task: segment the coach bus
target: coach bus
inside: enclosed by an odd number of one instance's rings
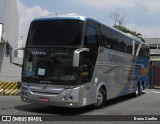
[[[52,16],[34,19],[31,23],[25,48],[18,48],[11,51],[11,63],[16,64],[14,61],[14,55],[17,50],[24,49],[24,57],[22,67],[22,79],[20,96],[23,102],[35,103],[74,108],[77,107],[81,107],[89,105],[93,105],[97,108],[102,108],[107,100],[122,96],[129,94],[132,94],[136,96],[140,95],[144,89],[148,87],[149,50],[148,46],[138,38],[120,31],[111,27],[105,25],[93,19],[82,16],[74,15],[58,15]]]

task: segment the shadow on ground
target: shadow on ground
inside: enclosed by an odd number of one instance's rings
[[[95,109],[94,109],[92,105],[90,106],[88,106],[80,108],[71,108],[57,107],[44,105],[36,104],[25,104],[27,105],[23,105],[17,106],[14,108],[20,111],[23,111],[36,113],[41,114],[53,114],[63,116],[72,116],[70,115],[74,116],[79,115],[93,111],[97,110]],[[127,96],[120,97],[110,100],[107,101],[103,109],[107,109],[107,107],[117,104],[121,102],[125,102],[126,101],[135,98],[131,95],[125,95]],[[142,95],[145,94],[144,92]]]

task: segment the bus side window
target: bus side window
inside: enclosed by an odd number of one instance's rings
[[[130,53],[131,55],[132,51],[132,46],[131,39],[125,36],[123,36],[123,41],[125,44],[125,51],[126,53]]]
[[[85,48],[89,48],[89,52],[83,52],[83,69],[82,69],[83,71],[82,75],[83,79],[82,78],[83,82],[87,82],[88,79],[90,81],[92,77],[93,72],[95,65],[98,53],[98,49],[100,44],[101,44],[101,36],[99,31],[98,30],[98,25],[96,23],[88,22],[87,21],[86,26],[84,38],[84,46]]]
[[[99,32],[97,30],[96,26],[88,25],[86,25],[85,35],[84,42],[84,46],[97,46],[98,45],[98,41],[102,40],[101,39]]]
[[[111,33],[111,29],[109,29],[109,28],[102,25],[100,25],[100,31],[102,36],[102,40],[103,46],[104,47],[111,49],[112,40]]]
[[[149,58],[149,49],[147,48],[148,47],[143,44],[140,49],[139,54],[139,56]]]
[[[118,46],[118,33],[114,31],[112,31],[112,35],[113,39],[111,45],[111,49],[115,50],[119,49],[117,48]]]
[[[119,51],[127,53],[127,45],[122,36],[121,34],[119,38],[119,43],[121,43],[121,50]]]
[[[99,35],[97,30],[96,26],[92,25],[86,25],[85,38],[84,43],[84,47],[89,48],[90,49],[88,54],[89,54],[91,59],[94,63],[94,65],[97,57],[98,51],[98,46],[99,48],[98,43],[98,39],[100,38],[96,37]]]

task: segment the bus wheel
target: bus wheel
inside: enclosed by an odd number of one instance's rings
[[[105,100],[106,96],[106,92],[104,88],[100,88],[100,89],[97,96],[97,103],[95,104],[94,105],[95,108],[98,109],[102,108],[104,106],[106,99]]]
[[[142,93],[142,85],[141,87],[139,83],[136,87],[136,92],[134,94],[135,97],[140,96]]]

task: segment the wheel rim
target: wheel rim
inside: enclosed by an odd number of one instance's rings
[[[98,93],[97,99],[97,103],[98,105],[102,104],[103,100],[103,95],[101,91]]]

